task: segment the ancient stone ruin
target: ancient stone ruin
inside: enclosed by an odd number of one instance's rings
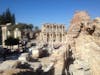
[[[45,24],[42,29],[40,33],[37,38],[38,38],[38,42],[37,44],[42,42],[48,44],[52,43],[56,45],[55,41],[56,43],[57,41],[57,45],[60,41],[60,46],[54,47],[46,45],[41,47],[42,46],[38,45],[38,47],[34,47],[30,49],[32,52],[30,55],[29,53],[21,54],[18,59],[19,60],[12,60],[6,61],[0,64],[0,66],[4,66],[6,66],[2,68],[0,67],[0,75],[100,75],[100,18],[91,19],[87,12],[83,11],[79,11],[75,13],[73,18],[70,24],[70,26],[66,34],[64,25],[49,24]],[[41,52],[46,50],[48,50],[48,51],[52,50],[52,52],[48,52],[49,54],[48,56],[44,56],[40,58],[40,55],[45,52]]]
[[[66,26],[65,28],[64,24],[53,24],[47,23],[43,25],[40,33],[38,37],[38,41],[41,41],[41,43],[46,43],[53,47],[55,43],[56,44],[60,44],[65,42],[64,39],[65,39],[66,31]]]

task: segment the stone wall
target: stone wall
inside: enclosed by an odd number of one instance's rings
[[[72,52],[71,56],[70,54],[68,59],[72,62],[67,62],[70,63],[66,66],[68,66],[68,71],[69,75],[99,75],[100,73],[100,67],[99,69],[100,61],[100,40],[99,42],[100,38],[99,34],[100,30],[100,18],[94,19],[95,20],[90,20],[88,15],[86,15],[86,12],[77,12],[74,17],[73,19],[76,21],[72,21],[72,22],[67,35],[66,36],[66,40],[69,46],[70,46],[69,53]],[[80,20],[77,19],[80,18],[81,18],[81,20],[83,15],[86,19],[84,20],[87,20],[83,22]],[[77,31],[77,30],[81,30],[79,31]],[[75,32],[74,30],[75,30],[76,30]],[[85,14],[82,14],[83,13]],[[77,17],[79,18],[76,18]]]

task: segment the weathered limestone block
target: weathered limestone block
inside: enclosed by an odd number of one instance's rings
[[[1,64],[0,65],[0,71],[9,69],[13,69],[17,67],[17,66],[21,64],[21,62],[17,60],[8,60],[6,61]]]
[[[100,37],[100,17],[99,17],[95,19],[94,20],[93,24],[95,25],[95,30],[93,34],[95,36]]]
[[[54,74],[55,73],[54,75],[62,75],[65,71],[65,67],[66,69],[65,64],[65,63],[67,59],[67,50],[65,46],[63,46],[61,47],[55,51],[53,53],[50,58],[51,58],[51,61],[54,62],[54,72],[55,70]]]
[[[43,66],[43,70],[44,72],[48,72],[52,69],[54,68],[54,63],[50,62],[52,63],[48,63],[50,64],[46,66],[47,67]]]
[[[76,73],[80,73],[80,69],[81,70],[81,74],[83,75],[87,74],[88,75],[99,75],[100,73],[100,67],[98,67],[100,64],[100,41],[97,40],[100,40],[100,38],[95,37],[90,35],[81,34],[75,41],[76,42],[75,47],[76,49],[74,53],[75,57],[75,60],[73,64],[69,66],[69,68],[70,66],[69,71],[72,71],[70,72],[74,74],[72,75],[79,75]]]
[[[35,71],[39,69],[40,68],[42,68],[42,66],[40,62],[29,62],[31,68]]]
[[[32,58],[30,57],[29,53],[23,53],[19,56],[18,60],[27,62],[28,61]]]
[[[36,74],[32,71],[28,69],[9,69],[7,70],[6,70],[1,73],[0,74],[1,75],[32,75]]]
[[[79,60],[75,60],[73,65],[72,63],[69,68],[69,71],[71,75],[91,75],[91,72],[89,64],[83,61]]]
[[[34,49],[36,50],[32,50],[32,58],[36,58],[35,59],[39,58],[40,53],[38,49]]]

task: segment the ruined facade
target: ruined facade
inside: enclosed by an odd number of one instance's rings
[[[79,11],[75,12],[75,13],[72,20],[71,19],[70,26],[67,33],[70,34],[71,37],[76,37],[80,35],[78,34],[82,31],[85,31],[87,29],[85,28],[91,27],[91,22],[92,22],[90,17],[88,13],[85,11]]]
[[[47,23],[43,25],[41,31],[40,35],[38,39],[42,41],[40,42],[44,42],[49,44],[56,43],[63,43],[65,38],[66,30],[64,25],[62,24],[51,24]]]
[[[14,31],[14,33],[11,33],[8,28],[9,25],[1,25],[2,33],[2,46],[5,47],[5,40],[10,36],[12,35],[10,34],[13,34],[15,38],[19,38],[20,40],[21,36],[21,32],[17,27]]]

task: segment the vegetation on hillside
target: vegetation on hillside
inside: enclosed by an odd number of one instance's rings
[[[9,25],[8,28],[8,30],[12,31],[16,28],[17,28],[22,31],[22,30],[27,29],[28,29],[32,30],[33,26],[32,24],[19,23],[14,25]]]
[[[10,8],[6,9],[6,11],[1,14],[0,15],[0,25],[4,25],[8,23],[11,23],[13,26],[15,23],[15,14],[12,14],[10,10],[8,9]]]

